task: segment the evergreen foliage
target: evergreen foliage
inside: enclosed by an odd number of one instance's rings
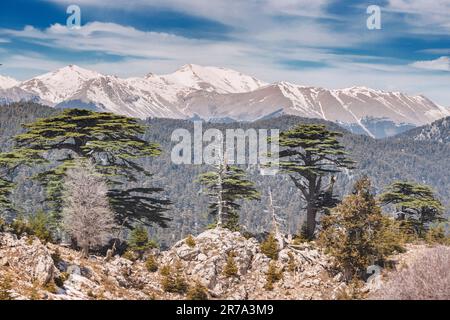
[[[264,287],[265,289],[269,291],[273,290],[274,286],[275,283],[279,281],[283,278],[283,275],[282,270],[278,270],[278,269],[275,262],[271,261],[269,264],[269,266],[268,270],[266,274],[266,283]]]
[[[149,255],[147,259],[145,263],[145,264],[147,271],[151,272],[152,273],[156,272],[158,269],[158,264],[154,255]]]
[[[328,205],[331,206],[336,203],[331,193],[331,198],[326,196],[324,188],[323,179],[324,175],[334,174],[338,173],[341,168],[350,168],[354,163],[346,158],[346,152],[338,139],[343,134],[327,130],[324,125],[308,124],[302,124],[281,133],[279,139],[280,151],[279,155],[280,159],[280,168],[284,173],[288,174],[296,186],[300,191],[302,197],[306,203],[306,224],[307,236],[309,239],[313,238],[316,225],[316,215],[320,208]]]
[[[402,221],[416,233],[420,237],[424,237],[426,233],[429,224],[431,223],[443,221],[442,215],[444,210],[442,203],[438,200],[430,186],[420,184],[406,181],[396,181],[387,187],[385,192],[380,195],[380,201],[385,205],[394,204],[397,210],[397,216],[398,220]]]
[[[322,230],[319,236],[319,242],[325,249],[329,253],[335,257],[343,270],[346,279],[350,281],[353,277],[364,278],[367,267],[376,264],[382,265],[387,255],[391,254],[397,249],[401,248],[401,234],[395,233],[400,231],[394,228],[392,224],[387,224],[385,217],[383,217],[381,209],[372,193],[370,180],[365,177],[356,182],[352,194],[345,197],[342,203],[332,210],[331,214],[322,219]],[[397,234],[400,239],[394,236]]]
[[[208,300],[208,296],[206,288],[199,283],[197,281],[194,286],[190,287],[187,294],[187,300]]]
[[[273,260],[277,260],[279,251],[278,247],[278,243],[273,233],[270,233],[268,237],[261,243],[260,248],[262,252],[263,253],[268,257]]]
[[[217,227],[224,227],[234,231],[239,231],[239,217],[238,212],[241,207],[237,200],[260,200],[260,194],[255,188],[253,183],[245,178],[245,171],[237,167],[222,163],[217,165],[217,171],[209,172],[200,175],[199,182],[207,187],[211,201],[209,206],[210,214],[217,216]]]
[[[356,170],[349,172],[344,169],[341,173],[337,173],[334,194],[339,198],[350,192],[354,179],[364,174],[370,177],[376,190],[380,190],[393,181],[400,179],[406,179],[427,184],[433,187],[446,209],[446,217],[450,212],[450,175],[444,173],[450,172],[450,144],[432,140],[427,142],[415,140],[415,135],[403,134],[399,136],[382,139],[373,139],[367,136],[352,134],[334,123],[318,119],[311,119],[285,115],[251,122],[227,123],[203,123],[203,130],[214,128],[221,130],[240,128],[245,129],[279,129],[281,132],[299,124],[324,124],[329,131],[340,131],[343,135],[339,140],[355,162]],[[167,229],[152,226],[149,230],[160,242],[162,246],[169,246],[191,233],[196,234],[202,232],[211,221],[207,201],[199,201],[199,184],[193,183],[205,170],[204,166],[176,165],[171,164],[170,152],[163,152],[160,156],[141,159],[137,162],[154,175],[150,182],[157,179],[158,185],[164,187],[164,197],[177,200],[171,205],[171,221]],[[306,203],[300,198],[300,193],[289,180],[289,175],[262,176],[257,168],[249,167],[244,169],[257,190],[272,189],[274,201],[280,208],[277,212],[283,222],[282,231],[293,234],[298,232],[305,219],[303,212]],[[41,209],[48,211],[48,202],[43,201],[44,190],[36,180],[26,179],[44,170],[42,166],[36,167],[21,166],[11,175],[0,176],[16,184],[15,190],[9,197],[16,212],[6,210],[4,219],[9,223],[19,211],[28,217]],[[0,151],[7,152],[11,150],[14,135],[27,132],[21,124],[34,122],[37,118],[47,118],[63,111],[30,103],[19,103],[0,108]],[[146,141],[157,141],[163,150],[171,150],[174,144],[171,137],[173,130],[181,128],[193,133],[193,123],[187,120],[152,118],[144,121],[146,129],[141,138]],[[242,201],[239,213],[241,226],[247,231],[253,234],[261,234],[272,231],[271,216],[267,212],[267,202],[264,197],[263,201]],[[127,189],[136,187],[135,183],[124,181],[119,189]],[[58,163],[50,159],[50,169]],[[324,185],[329,185],[329,176],[324,179]],[[136,221],[129,220],[132,227]]]
[[[178,261],[173,268],[167,266],[161,270],[162,279],[161,283],[164,291],[172,293],[185,294],[188,289],[188,285],[184,276],[182,264]]]
[[[139,137],[145,132],[145,127],[136,120],[122,116],[109,113],[100,113],[87,110],[69,109],[48,118],[39,119],[32,123],[24,125],[26,132],[20,134],[15,137],[16,146],[11,153],[12,156],[28,164],[33,165],[57,158],[58,165],[38,175],[40,180],[46,188],[48,197],[54,207],[56,213],[61,212],[62,198],[61,187],[65,172],[72,167],[74,158],[81,158],[92,159],[96,164],[98,171],[108,178],[108,183],[111,187],[108,193],[109,198],[119,224],[131,227],[130,221],[138,221],[145,224],[156,223],[162,226],[166,226],[167,218],[162,215],[167,209],[168,201],[154,196],[153,194],[160,192],[161,188],[137,187],[126,189],[120,188],[125,181],[138,182],[143,176],[149,178],[150,174],[136,161],[141,158],[158,156],[161,152],[158,145],[146,141]]]
[[[44,211],[40,210],[37,213],[29,218],[29,228],[31,232],[31,234],[35,236],[41,240],[45,242],[49,242],[52,241],[52,236],[50,228],[51,223],[49,217]]]
[[[194,239],[192,235],[189,235],[186,239],[186,243],[190,248],[194,248],[196,245],[195,239]]]
[[[0,278],[0,301],[3,300],[14,300],[12,294],[11,295],[12,285],[12,280],[10,276],[9,275],[3,276],[5,277]]]
[[[238,268],[234,258],[234,252],[230,251],[228,254],[227,260],[225,265],[224,267],[223,274],[227,277],[234,277],[238,276]]]
[[[140,259],[148,249],[155,248],[156,246],[155,242],[150,240],[148,232],[146,228],[142,225],[139,225],[131,231],[128,242],[128,248],[137,254]]]

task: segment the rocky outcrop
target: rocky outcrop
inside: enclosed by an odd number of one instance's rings
[[[50,250],[37,239],[23,238],[19,240],[15,235],[7,233],[0,233],[0,265],[13,269],[21,275],[33,282],[37,282],[38,285],[44,286],[53,281],[56,271]]]
[[[253,238],[247,239],[237,232],[231,232],[225,229],[213,229],[204,232],[195,238],[195,246],[189,246],[186,240],[179,241],[168,251],[163,253],[160,262],[165,265],[171,265],[178,261],[182,264],[187,278],[200,283],[207,288],[212,297],[226,299],[317,299],[332,298],[342,284],[333,272],[334,267],[332,259],[308,244],[296,246],[288,246],[279,252],[279,259],[275,261],[276,269],[282,273],[282,279],[274,285],[272,290],[266,290],[267,275],[271,259],[261,252],[259,243]],[[224,268],[231,253],[237,267],[237,276],[231,277],[224,274]]]
[[[243,237],[240,233],[218,228],[206,231],[189,241],[185,240],[179,241],[170,249],[163,252],[155,251],[151,253],[159,267],[181,265],[183,277],[190,286],[197,283],[205,287],[209,297],[213,299],[323,299],[336,298],[336,293],[344,287],[340,277],[335,275],[332,260],[310,244],[294,246],[288,243],[280,252],[277,261],[273,261],[260,251],[260,245],[256,239]],[[19,239],[15,236],[7,233],[0,233],[0,277],[11,277],[15,285],[12,289],[15,298],[28,299],[186,299],[184,295],[164,292],[160,272],[149,272],[143,261],[131,261],[119,256],[105,258],[92,256],[88,259],[82,259],[80,253],[68,248],[52,244],[44,244],[38,240],[26,237]],[[281,275],[280,280],[273,283],[273,288],[267,288],[267,276],[271,262],[275,267],[276,271]],[[232,275],[224,273],[230,255],[236,268],[236,273]]]

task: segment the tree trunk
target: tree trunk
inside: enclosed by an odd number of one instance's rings
[[[89,256],[89,245],[85,244],[87,245],[83,245],[82,248],[82,258],[87,259]]]

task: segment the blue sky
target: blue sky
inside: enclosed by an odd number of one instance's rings
[[[441,105],[450,106],[450,0],[385,0],[381,1],[291,0],[160,0],[3,0],[0,14],[0,74],[12,76],[21,80],[70,64],[75,64],[109,74],[116,74],[123,77],[144,75],[148,73],[169,73],[187,63],[219,66],[232,68],[270,82],[285,80],[299,84],[338,88],[360,85],[386,90],[402,91],[413,94],[424,94]],[[81,7],[81,29],[73,30],[66,27],[66,9],[71,3]],[[381,9],[381,30],[368,30],[366,25],[368,5],[378,5]]]

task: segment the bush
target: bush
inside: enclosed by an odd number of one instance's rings
[[[321,222],[322,230],[319,236],[318,242],[327,252],[335,257],[344,274],[346,281],[350,281],[353,277],[364,279],[367,267],[374,264],[383,264],[387,256],[396,251],[402,250],[402,243],[403,236],[401,235],[400,226],[392,219],[383,216],[380,207],[377,203],[374,196],[371,192],[371,183],[367,178],[363,178],[356,182],[352,194],[344,198],[343,202],[331,211],[330,215],[324,217]]]
[[[439,246],[434,248],[429,248],[425,250],[415,258],[413,262],[403,269],[392,273],[387,276],[387,281],[383,283],[381,287],[372,297],[376,299],[387,300],[450,300],[450,270],[449,266],[450,256],[450,248],[445,246]]]
[[[150,255],[147,259],[145,263],[145,264],[147,271],[154,273],[155,272],[158,270],[158,265],[156,260],[154,256],[152,255]]]
[[[426,242],[429,244],[435,244],[450,245],[450,237],[446,235],[446,233],[443,225],[439,223],[439,225],[431,227],[428,231],[425,237]]]
[[[50,281],[52,282],[47,283],[44,287],[45,290],[51,293],[56,294],[58,292],[58,288],[54,281]]]
[[[292,252],[288,252],[289,261],[288,262],[288,270],[289,272],[293,272],[295,271],[297,267],[295,262],[295,258]]]
[[[269,234],[269,235],[266,240],[261,243],[260,248],[263,253],[268,257],[274,260],[278,260],[278,251],[279,253],[278,247],[278,243],[273,234]]]
[[[48,242],[52,241],[52,237],[50,229],[50,220],[47,215],[44,211],[40,211],[27,219],[23,215],[19,215],[15,218],[11,224],[11,228],[13,233],[20,237],[26,234],[35,236],[44,242]]]
[[[174,270],[170,267],[166,267],[160,271],[163,277],[161,283],[165,292],[184,294],[188,291],[188,285],[185,279],[183,272],[183,268],[181,262],[178,261],[175,266]]]
[[[24,217],[24,216],[20,214],[15,218],[11,224],[11,228],[13,233],[15,234],[19,237],[21,237],[26,234],[30,235],[32,234],[31,229],[28,222]]]
[[[187,300],[208,300],[208,296],[206,288],[197,282],[194,286],[190,288],[187,294]]]
[[[197,245],[196,244],[195,240],[192,235],[189,235],[186,239],[185,241],[187,245],[191,248],[193,248]]]
[[[138,259],[138,255],[133,251],[131,250],[127,250],[122,256],[122,257],[131,261],[136,261]]]
[[[223,273],[226,277],[236,277],[238,274],[238,268],[234,259],[234,254],[231,250],[228,254],[227,261],[224,268]]]
[[[47,214],[43,211],[39,211],[39,212],[29,218],[28,225],[29,225],[30,233],[45,242],[49,242],[53,240],[52,239],[51,233],[49,228],[50,222],[50,221]]]
[[[11,280],[10,276],[5,276],[0,279],[0,300],[13,300],[13,298],[11,294],[12,286],[12,278]]]
[[[277,282],[283,278],[283,274],[281,270],[278,270],[274,261],[271,261],[269,265],[268,271],[266,275],[266,283],[264,287],[264,288],[269,291],[273,290],[273,285]]]
[[[129,246],[128,247],[131,251],[137,254],[137,260],[143,257],[144,252],[150,249],[159,247],[155,240],[150,240],[147,229],[143,226],[139,224],[131,233],[128,242]]]

